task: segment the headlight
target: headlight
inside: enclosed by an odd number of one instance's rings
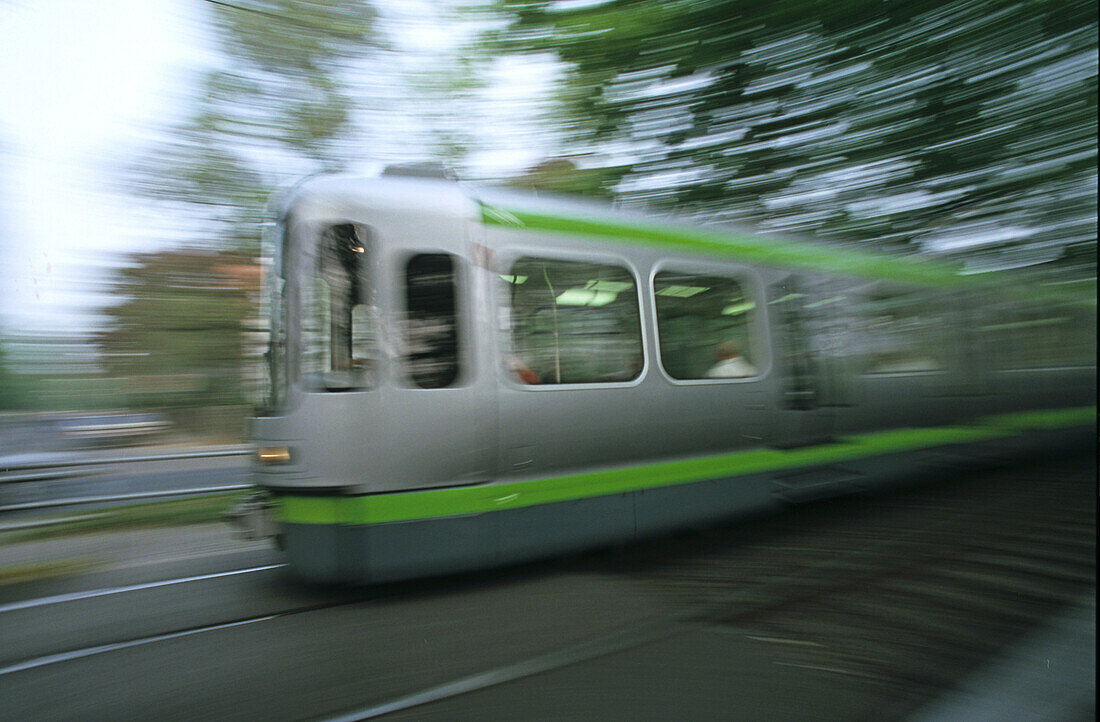
[[[275,446],[270,447],[261,447],[256,452],[256,458],[259,463],[268,465],[283,464],[289,463],[291,459],[290,451],[287,447]]]

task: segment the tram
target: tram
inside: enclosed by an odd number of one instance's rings
[[[265,314],[270,325],[267,404],[252,422],[254,481],[270,500],[278,542],[294,575],[307,581],[374,583],[508,564],[768,511],[784,504],[914,479],[1090,434],[1095,441],[1096,295],[1077,297],[1043,288],[1003,288],[942,265],[629,214],[601,204],[488,188],[393,169],[378,177],[320,176],[303,182],[277,202],[265,244]]]

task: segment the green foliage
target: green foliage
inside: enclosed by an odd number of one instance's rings
[[[251,272],[256,266],[243,257],[209,252],[176,252],[135,255],[133,264],[120,272],[115,291],[124,301],[108,310],[110,321],[107,329],[96,339],[109,374],[128,380],[128,407],[167,406],[226,405],[243,403],[242,371],[244,352],[243,321],[254,313],[250,299],[256,280]]]
[[[603,168],[581,168],[569,159],[555,158],[538,164],[523,174],[510,180],[509,185],[521,188],[557,193],[609,198],[611,197],[610,184],[616,177],[615,169]]]
[[[1003,0],[888,2],[877,0],[759,2],[740,0],[610,1],[576,4],[528,0],[497,0],[495,8],[508,24],[485,37],[494,52],[554,54],[566,65],[558,122],[570,135],[569,153],[593,155],[606,174],[597,190],[658,206],[694,209],[713,219],[748,221],[767,229],[861,240],[901,250],[989,252],[1000,257],[1001,266],[1055,259],[1085,275],[1095,274],[1096,59],[1097,29],[1094,3],[1081,0],[1013,3]]]
[[[5,357],[4,345],[0,342],[0,411],[24,409],[28,401],[23,383],[19,376],[12,372]]]

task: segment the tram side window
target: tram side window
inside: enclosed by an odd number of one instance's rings
[[[368,247],[368,232],[365,227],[354,224],[338,224],[328,228],[321,234],[316,267],[302,282],[302,342],[301,375],[307,387],[319,390],[337,391],[363,389],[372,385],[371,372],[377,353],[376,313],[369,307],[365,276]]]
[[[406,294],[406,339],[405,362],[409,377],[416,386],[423,388],[441,388],[455,385],[459,378],[459,352],[456,304],[456,267],[453,256],[446,254],[420,254],[409,259],[405,268]]]
[[[942,311],[938,311],[928,293],[900,290],[883,290],[866,295],[856,302],[860,321],[863,327],[863,372],[867,374],[884,374],[934,372],[945,370],[946,354],[950,353],[950,347],[945,342],[946,325]]]
[[[759,374],[759,360],[751,343],[750,322],[756,305],[740,283],[728,277],[670,272],[660,272],[653,278],[661,362],[666,373],[673,378],[682,380],[754,377]]]
[[[628,269],[612,265],[526,257],[517,260],[503,277],[509,301],[510,352],[504,359],[506,371],[515,382],[527,384],[577,384],[622,382],[638,378],[644,365],[637,288],[634,277]]]

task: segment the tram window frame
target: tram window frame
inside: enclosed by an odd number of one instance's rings
[[[327,223],[307,238],[316,239],[307,270],[299,279],[299,357],[296,365],[299,382],[309,391],[320,392],[364,391],[377,386],[376,370],[379,357],[379,312],[372,299],[377,294],[370,272],[377,247],[370,227],[354,222]]]
[[[467,374],[464,359],[464,330],[462,305],[463,267],[460,257],[450,252],[433,250],[404,254],[401,261],[402,333],[402,359],[403,377],[410,387],[424,389],[451,388],[464,385]],[[445,302],[442,315],[436,310],[414,307],[412,292],[414,286],[409,283],[411,265],[421,259],[437,259],[446,258],[449,263],[448,275],[450,284],[449,307]],[[448,321],[443,339],[413,338],[414,329],[419,325],[418,333],[429,334],[431,326],[428,322],[432,315]],[[437,363],[441,358],[444,365],[441,369],[418,368],[425,362],[431,363],[434,359]],[[425,344],[430,350],[414,351]],[[413,319],[414,310],[419,318]],[[437,352],[430,351],[433,346]]]
[[[630,263],[620,257],[589,254],[561,254],[532,249],[506,254],[499,266],[498,301],[501,341],[501,363],[504,377],[516,387],[529,391],[632,385],[639,383],[646,370],[646,333],[638,272]],[[517,290],[524,287],[524,295],[534,296],[527,279],[537,277],[539,269],[548,284],[545,290],[556,299],[552,306],[543,299],[517,305]],[[553,347],[542,348],[531,339],[545,331],[554,335]],[[605,329],[597,334],[567,330],[569,325],[579,327],[592,323]],[[573,274],[578,281],[566,288],[559,284]],[[603,348],[591,348],[593,339],[606,338]],[[577,339],[572,348],[565,348],[562,337]],[[524,265],[542,264],[540,268],[528,268]],[[531,330],[521,333],[521,324]],[[544,290],[540,282],[539,295]]]
[[[675,384],[745,383],[757,380],[766,375],[770,364],[770,356],[767,341],[761,338],[762,295],[754,278],[746,271],[735,269],[720,269],[661,264],[651,273],[650,284],[657,353],[661,370],[668,380]],[[717,315],[743,316],[744,320],[737,324],[743,328],[738,338],[694,344],[694,355],[697,366],[706,367],[696,371],[688,370],[686,359],[679,370],[672,361],[672,349],[666,346],[674,336],[668,306],[662,307],[665,298],[690,298],[707,293],[717,287],[715,281],[736,287],[741,299],[738,303],[720,303],[712,298],[711,303],[715,308],[722,306]],[[727,347],[732,344],[734,352],[750,366],[753,373],[729,375],[717,375],[730,370],[736,358]],[[663,289],[658,286],[662,281],[670,278],[684,283],[672,283]],[[681,293],[665,293],[675,289],[682,289]]]

